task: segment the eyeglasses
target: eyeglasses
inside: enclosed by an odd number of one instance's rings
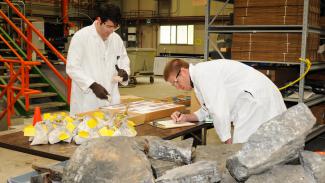
[[[176,75],[175,79],[172,84],[173,86],[177,86],[175,85],[178,84],[178,80],[179,74],[180,76],[181,68]]]
[[[114,29],[114,31],[116,31],[121,27],[117,24],[118,25],[111,25],[104,23],[103,25],[108,29]]]

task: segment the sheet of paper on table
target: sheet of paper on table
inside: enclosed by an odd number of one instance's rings
[[[160,121],[150,122],[151,125],[157,127],[166,129],[171,128],[176,128],[180,127],[191,126],[195,125],[195,123],[188,122],[184,122],[176,123],[175,121],[171,120],[162,120],[164,121]]]

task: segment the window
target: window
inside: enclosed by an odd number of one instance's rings
[[[185,44],[189,45],[193,45],[194,35],[194,25],[167,25],[169,26],[163,25],[165,26],[160,26],[160,44],[180,44],[184,45]]]

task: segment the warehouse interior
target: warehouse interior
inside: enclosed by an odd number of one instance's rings
[[[95,0],[0,0],[0,159],[4,166],[0,166],[0,182],[16,183],[21,182],[225,182],[324,182],[325,176],[321,173],[325,165],[325,0],[319,0]],[[228,144],[218,132],[216,116],[211,110],[221,98],[209,98],[200,94],[202,90],[193,78],[191,68],[211,62],[218,62],[220,58],[233,60],[257,71],[274,84],[288,110],[269,119],[250,136],[247,142]],[[75,86],[80,88],[72,71],[68,71],[72,53],[71,45],[79,31],[95,25],[99,20],[97,15],[102,4],[110,4],[119,8],[121,16],[118,23],[108,20],[113,23],[114,31],[121,39],[129,63],[126,69],[116,64],[113,70],[104,71],[117,73],[117,85],[121,101],[117,104],[112,104],[113,90],[109,89],[108,105],[102,105],[74,114],[71,109]],[[171,81],[163,77],[171,60],[182,60],[190,65],[188,69],[191,89],[181,88],[179,78],[183,79],[186,72],[181,69],[169,77],[176,77]],[[203,120],[175,127],[160,126],[159,121],[172,121],[184,115],[192,114],[201,108],[210,114]],[[208,70],[217,77],[203,78],[211,91],[223,91],[216,82],[219,75]],[[229,130],[233,138],[237,128],[234,119],[228,119],[231,126]],[[124,85],[120,70],[127,70],[128,82]],[[142,155],[134,149],[132,143],[143,145]],[[96,99],[100,98],[92,87],[88,85],[88,89]],[[267,93],[268,87],[259,86],[262,93]],[[128,136],[135,141],[124,140],[118,136]],[[236,91],[228,91],[227,96],[236,95]],[[104,142],[113,149],[99,145]],[[120,176],[129,171],[131,176]],[[259,81],[252,79],[252,86]],[[133,158],[127,159],[128,152]],[[123,60],[118,55],[116,61]],[[86,60],[84,69],[88,68]],[[158,140],[150,136],[157,136]]]

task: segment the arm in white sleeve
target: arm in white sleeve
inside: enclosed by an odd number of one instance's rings
[[[119,36],[117,41],[118,47],[118,53],[119,59],[117,60],[117,64],[119,68],[125,70],[129,76],[130,78],[130,61],[123,43],[122,39]],[[125,86],[129,84],[128,83],[129,80],[120,82],[121,84]]]
[[[212,73],[206,73],[203,78],[202,76],[198,83],[199,83],[203,98],[206,106],[212,119],[213,119],[214,127],[221,141],[225,141],[231,138],[231,132],[230,111],[229,106],[226,95],[226,91],[225,91],[222,79],[220,77],[216,77],[214,73],[210,72]],[[207,78],[214,78],[216,79],[212,79],[213,84],[212,82],[205,79]]]
[[[204,121],[207,116],[209,115],[208,111],[206,111],[202,106],[200,109],[194,112],[194,113],[197,117],[199,121]]]
[[[81,60],[85,50],[84,50],[83,46],[84,42],[83,39],[79,34],[75,34],[75,35],[72,39],[70,44],[67,58],[67,62],[66,71],[70,78],[85,92],[89,89],[90,85],[95,81],[86,74],[83,69]]]
[[[121,38],[119,36],[118,45],[118,54],[119,58],[117,62],[117,64],[120,69],[124,69],[127,73],[129,76],[130,74],[130,62],[129,58],[127,54],[127,52],[123,44],[123,42]]]

